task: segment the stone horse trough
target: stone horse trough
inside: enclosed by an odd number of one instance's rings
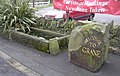
[[[46,52],[50,54],[55,55],[59,53],[63,50],[67,49],[68,45],[68,43],[69,39],[68,41],[69,36],[67,35],[62,34],[46,30],[36,28],[32,27],[31,28],[31,32],[27,33],[22,32],[19,30],[12,30],[11,33],[11,38],[12,40],[28,46],[44,52]],[[3,33],[0,35],[6,38],[8,38],[9,34],[7,33],[8,34],[4,33],[3,35]]]

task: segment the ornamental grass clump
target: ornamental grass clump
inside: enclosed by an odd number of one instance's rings
[[[5,4],[4,2],[1,8],[2,11],[0,12],[2,13],[1,16],[1,20],[0,21],[1,25],[0,25],[3,29],[2,28],[2,32],[11,32],[9,31],[16,29],[14,28],[19,28],[21,30],[25,32],[27,29],[28,33],[30,31],[30,27],[31,25],[35,25],[34,18],[35,18],[33,12],[34,14],[34,10],[33,9],[29,7],[29,0],[8,0],[10,1],[6,1]]]

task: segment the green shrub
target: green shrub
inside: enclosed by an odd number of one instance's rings
[[[116,48],[116,47],[119,48],[120,48],[120,26],[118,25],[114,25],[110,31],[110,45]]]
[[[69,34],[71,33],[72,29],[75,29],[73,28],[80,25],[77,24],[79,23],[74,20],[66,21],[65,21],[62,19],[57,20],[57,21],[53,19],[46,19],[42,17],[38,19],[37,18],[36,23],[38,28],[50,30],[55,31],[60,33]]]
[[[5,32],[9,32],[14,29],[17,28],[19,28],[25,32],[26,28],[29,32],[30,30],[30,25],[31,25],[35,24],[33,20],[34,20],[34,17],[33,12],[34,12],[32,8],[30,8],[28,2],[29,4],[29,0],[9,0],[11,1],[7,1],[1,6],[4,6],[0,9],[2,10],[1,21],[0,19],[1,27],[4,29],[1,31]]]

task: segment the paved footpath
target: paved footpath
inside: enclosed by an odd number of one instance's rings
[[[17,70],[21,72],[20,74],[16,74],[15,76],[42,76],[40,75],[34,71],[33,71],[25,66],[24,65],[13,58],[1,51],[0,52],[0,56],[1,60],[3,57],[4,61],[2,60],[2,64],[4,62],[8,64],[15,69],[15,71],[17,71]],[[10,66],[3,66],[1,67],[7,68]],[[0,68],[1,69],[4,71],[8,70],[6,69],[4,69]],[[12,75],[8,74],[11,76],[14,76]],[[15,73],[16,73],[17,72],[15,72]],[[24,75],[21,75],[22,74]],[[14,72],[14,71],[13,71],[13,72]]]
[[[20,44],[12,41],[13,42],[4,39],[0,37],[0,51],[3,53],[1,53],[4,57],[4,55],[8,55],[8,57],[3,59],[7,60],[10,65],[14,67],[14,63],[15,61],[15,65],[18,61],[24,68],[26,67],[30,73],[30,71],[35,74],[31,76],[34,76],[36,74],[42,76],[120,76],[120,56],[115,55],[111,54],[109,54],[107,58],[107,62],[99,72],[95,73],[90,72],[82,68],[70,63],[68,60],[67,52],[64,52],[59,54],[55,56],[53,56],[49,54],[39,51],[36,50]],[[9,62],[9,57],[13,59],[13,63]],[[22,71],[24,73],[21,69],[17,68],[15,69],[19,69],[17,70]],[[5,76],[10,76],[6,74]],[[0,76],[4,76],[5,75],[0,75]],[[16,75],[19,76],[19,75],[20,74]],[[28,75],[27,73],[26,75]],[[12,76],[14,76],[13,74]]]
[[[2,58],[0,56],[0,76],[28,76],[24,74],[18,70],[17,70],[7,63],[7,61],[6,61]]]

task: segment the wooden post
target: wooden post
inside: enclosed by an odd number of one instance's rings
[[[66,21],[70,20],[69,19],[69,11],[66,11]]]
[[[33,8],[35,8],[35,0],[33,0]]]
[[[50,3],[53,3],[53,0],[50,0]]]

